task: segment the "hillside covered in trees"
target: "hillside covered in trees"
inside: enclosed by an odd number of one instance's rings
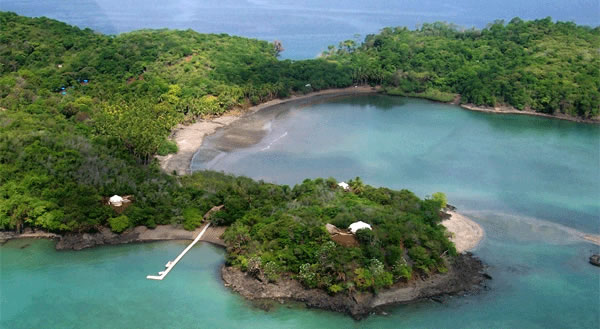
[[[48,18],[29,18],[10,13],[0,13],[0,107],[34,115],[44,113],[62,116],[71,121],[87,122],[97,135],[117,137],[139,158],[146,162],[162,148],[168,150],[166,138],[176,124],[200,116],[217,115],[236,107],[245,107],[279,97],[287,97],[292,92],[303,92],[351,85],[350,69],[324,59],[292,62],[277,60],[277,49],[268,42],[219,34],[201,34],[193,31],[143,30],[114,36],[98,34],[88,29],[80,29]]]
[[[600,54],[597,49],[600,44],[600,27],[591,28],[568,22],[554,22],[549,18],[531,21],[515,18],[506,24],[502,21],[496,21],[483,30],[470,29],[466,30],[450,24],[442,23],[424,24],[420,29],[412,31],[402,27],[394,28],[384,28],[378,35],[369,35],[361,45],[351,40],[343,42],[337,47],[330,46],[330,50],[323,55],[327,58],[352,68],[352,78],[359,82],[384,85],[390,94],[423,97],[446,102],[454,99],[457,94],[462,96],[461,102],[490,106],[507,104],[521,110],[528,109],[549,114],[563,113],[571,116],[594,117],[600,115]]]
[[[153,155],[173,152],[177,147],[166,139],[175,125],[201,116],[218,115],[232,108],[243,107],[295,93],[362,83],[383,84],[389,92],[438,98],[460,93],[464,101],[490,105],[502,101],[520,108],[529,107],[546,112],[560,111],[575,115],[598,115],[599,30],[568,23],[554,23],[548,19],[526,22],[514,18],[507,26],[498,22],[483,30],[465,30],[439,23],[426,25],[416,31],[399,28],[386,28],[379,35],[369,35],[361,46],[347,41],[315,60],[294,61],[277,59],[278,47],[263,41],[225,35],[201,34],[193,31],[145,30],[113,36],[100,34],[45,18],[29,18],[10,13],[0,13],[0,227],[7,229],[28,225],[55,231],[86,230],[106,224],[111,215],[107,207],[98,207],[101,197],[114,193],[135,195],[136,203],[129,211],[130,225],[150,225],[183,221],[188,202],[175,178],[163,173],[152,163]]]

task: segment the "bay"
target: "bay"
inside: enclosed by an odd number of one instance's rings
[[[580,239],[579,232],[598,232],[600,177],[598,173],[600,133],[598,126],[542,118],[512,115],[494,115],[467,111],[454,106],[420,100],[373,95],[338,99],[302,106],[292,104],[256,114],[265,132],[254,146],[229,150],[217,156],[196,157],[195,169],[207,167],[293,185],[306,177],[329,176],[345,179],[360,175],[366,183],[413,190],[421,196],[444,190],[453,204],[484,227],[487,236],[474,252],[489,266],[488,272],[493,277],[486,290],[474,295],[448,298],[441,304],[430,301],[388,307],[385,315],[375,315],[358,322],[345,315],[293,305],[275,305],[269,312],[258,308],[223,286],[219,273],[224,261],[224,250],[205,243],[195,246],[163,282],[145,280],[146,275],[157,271],[182,250],[186,243],[178,241],[105,247],[79,251],[54,251],[52,241],[40,240],[11,241],[0,247],[0,328],[400,328],[599,328],[600,271],[586,262],[590,254],[600,252],[599,248]],[[200,152],[214,153],[228,129],[223,129],[207,139]]]

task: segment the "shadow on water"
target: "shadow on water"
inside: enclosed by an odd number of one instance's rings
[[[336,104],[343,104],[357,106],[364,108],[368,107],[373,108],[384,111],[395,109],[395,108],[407,105],[407,98],[405,97],[392,96],[380,94],[374,95],[366,95],[358,97],[355,96],[353,97],[340,98],[332,101],[329,103]],[[429,102],[425,100],[421,100],[424,102]]]

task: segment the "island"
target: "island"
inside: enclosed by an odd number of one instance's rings
[[[189,161],[198,144],[187,144],[234,120],[234,116],[292,98],[339,93],[376,92],[456,103],[475,110],[538,115],[596,123],[600,109],[598,44],[600,40],[600,29],[549,20],[495,22],[483,30],[465,29],[443,23],[425,24],[417,30],[386,28],[376,35],[368,35],[362,44],[346,40],[315,59],[295,61],[277,59],[282,47],[269,42],[220,34],[203,34],[190,30],[143,30],[115,35],[105,35],[45,18],[30,18],[0,11],[0,227],[3,237],[36,236],[61,239],[61,248],[76,249],[105,244],[188,238],[207,221],[222,228],[227,254],[222,276],[226,284],[248,298],[296,299],[310,306],[345,312],[360,317],[381,306],[452,293],[464,293],[481,286],[485,279],[484,265],[471,254],[458,252],[474,247],[479,238],[463,246],[441,223],[447,216],[458,218],[450,212],[444,195],[438,192],[422,200],[410,191],[368,186],[357,177],[347,182],[347,188],[332,178],[307,180],[293,187],[208,171],[188,173]],[[115,208],[108,202],[113,195],[128,196],[128,207]],[[353,231],[347,228],[359,221],[371,227]]]

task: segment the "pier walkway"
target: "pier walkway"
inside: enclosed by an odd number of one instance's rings
[[[193,241],[190,245],[189,245],[172,261],[167,262],[165,266],[166,268],[164,271],[160,271],[158,276],[153,275],[149,275],[145,278],[153,280],[163,280],[167,275],[183,257],[197,242],[201,240],[202,237],[209,227],[211,223],[207,223],[207,224],[204,228]]]

